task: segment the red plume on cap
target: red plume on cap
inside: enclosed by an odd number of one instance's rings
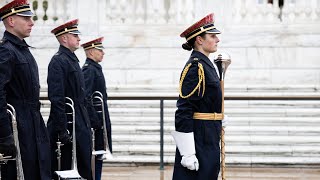
[[[69,28],[74,27],[78,25],[78,19],[74,19],[74,20],[69,21],[55,28],[50,32],[54,34],[57,36],[58,36],[65,33],[71,32]]]
[[[104,38],[105,37],[101,37],[96,39],[95,39],[91,41],[85,43],[80,46],[85,47],[92,45],[91,44],[103,43],[102,42]]]
[[[180,37],[184,37],[188,36],[191,33],[199,28],[208,24],[212,24],[214,21],[214,13],[212,13],[206,16],[202,19],[199,21],[195,23],[184,31],[184,32],[180,34]]]
[[[26,0],[15,0],[7,4],[0,9],[0,14],[5,12],[7,11],[11,11],[11,9],[17,7],[22,6],[28,4],[28,1]]]
[[[102,37],[95,39],[91,41],[85,43],[81,45],[84,49],[85,50],[91,49],[93,48],[100,49],[100,50],[104,49],[103,44],[102,46],[102,42],[104,38]]]
[[[32,12],[27,0],[15,0],[3,6],[0,10],[0,16],[1,20],[3,20],[8,17],[16,14],[22,16],[29,16],[29,17],[34,15]]]

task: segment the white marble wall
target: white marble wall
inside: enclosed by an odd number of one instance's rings
[[[320,85],[320,18],[319,14],[320,0],[313,0],[300,4],[294,4],[295,1],[285,0],[285,15],[282,21],[278,18],[280,10],[276,5],[267,4],[264,0],[259,1],[247,0],[204,0],[200,1],[190,0],[164,0],[158,1],[132,0],[122,0],[116,5],[113,0],[93,0],[89,1],[79,0],[72,0],[62,6],[60,3],[65,1],[54,1],[58,7],[66,7],[70,10],[64,14],[60,11],[49,10],[49,14],[61,14],[61,19],[79,18],[82,43],[100,36],[105,36],[104,42],[106,55],[102,64],[108,84],[114,86],[121,85],[178,85],[179,75],[190,53],[182,49],[181,45],[185,40],[178,35],[193,22],[211,12],[216,12],[216,25],[223,32],[220,36],[219,49],[231,53],[232,62],[227,73],[225,82],[230,85],[263,84],[275,85],[280,84],[307,84]],[[55,37],[49,32],[61,22],[48,23],[43,21],[36,21],[32,36],[26,41],[38,49],[31,49],[39,65],[41,84],[46,85],[47,66],[52,56],[59,47]],[[111,10],[121,9],[115,13],[125,15],[119,22],[115,20],[121,16],[114,16],[106,6],[111,3],[116,9]],[[83,50],[79,48],[76,52],[83,65],[85,57]],[[126,3],[135,9],[123,9]],[[151,18],[164,21],[152,23]],[[148,17],[152,12],[156,12],[157,16]],[[93,7],[87,11],[83,11],[83,7]],[[141,22],[134,21],[139,17],[143,17]],[[4,29],[0,25],[0,34]],[[135,13],[128,17],[133,10]],[[300,8],[306,7],[304,11]]]

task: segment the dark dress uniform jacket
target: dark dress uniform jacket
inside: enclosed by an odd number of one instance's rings
[[[182,158],[178,149],[176,151],[173,180],[216,180],[218,177],[220,166],[220,149],[219,145],[221,129],[221,121],[213,120],[197,120],[193,119],[193,112],[208,113],[221,113],[222,99],[222,95],[219,78],[212,63],[207,56],[197,51],[193,51],[190,58],[186,64],[193,63],[185,77],[182,87],[182,94],[185,95],[189,94],[197,85],[199,81],[198,72],[198,63],[202,63],[205,76],[205,91],[202,95],[202,83],[200,93],[198,89],[190,98],[185,98],[179,97],[177,104],[177,110],[175,116],[175,125],[176,131],[187,133],[194,132],[194,136],[196,152],[196,156],[199,161],[199,171],[191,171],[184,167],[180,163]]]
[[[107,102],[107,97],[106,84],[104,76],[101,65],[94,61],[88,58],[87,58],[85,63],[82,69],[84,76],[86,88],[86,96],[88,103],[88,112],[91,119],[90,119],[92,124],[96,123],[102,125],[102,114],[96,112],[96,111],[93,106],[92,108],[91,101],[91,96],[93,92],[98,91],[102,93],[104,102],[105,119],[106,123],[107,132],[109,148],[112,153],[112,149],[111,126],[110,119]],[[103,150],[104,148],[104,144],[103,129],[98,129],[96,130],[95,131],[95,150]]]
[[[7,114],[7,103],[11,104],[16,110],[20,148],[25,180],[51,180],[50,167],[50,144],[48,134],[42,117],[40,113],[39,92],[40,87],[39,83],[38,66],[25,41],[20,39],[9,32],[5,31],[2,41],[0,44],[0,122],[3,126],[0,130],[2,135],[11,135],[12,133],[10,121]],[[3,167],[2,178],[8,180],[16,180],[16,172],[15,162],[9,162],[9,167]]]
[[[56,149],[57,133],[69,130],[70,134],[72,134],[72,124],[67,125],[67,122],[72,122],[72,115],[66,115],[66,111],[70,113],[70,109],[65,104],[65,97],[70,97],[74,102],[76,134],[77,162],[80,175],[86,179],[91,179],[91,167],[90,163],[91,157],[91,137],[90,122],[85,105],[84,82],[83,75],[76,55],[64,46],[60,46],[59,50],[52,58],[49,64],[48,71],[48,77],[47,81],[48,85],[48,96],[51,103],[51,109],[47,127],[51,137],[52,153],[53,171],[57,170],[56,152],[53,151]],[[73,143],[62,146],[61,170],[67,170],[71,168],[72,144]]]

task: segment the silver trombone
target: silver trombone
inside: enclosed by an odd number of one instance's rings
[[[58,141],[56,142],[57,146],[57,149],[55,151],[57,154],[57,167],[58,165],[57,170],[60,171],[61,169],[61,146],[65,145],[64,144],[63,145],[59,139],[59,134],[58,136]]]
[[[11,117],[13,134],[14,142],[17,150],[16,154],[16,158],[12,158],[11,156],[3,156],[3,154],[0,154],[0,164],[5,164],[10,160],[16,160],[17,179],[18,180],[24,180],[24,174],[22,164],[20,149],[19,141],[18,137],[18,133],[16,117],[16,113],[15,109],[12,105],[8,104],[7,103],[8,108],[7,111],[8,113]],[[1,179],[1,175],[0,173],[0,177]]]
[[[94,145],[92,154],[94,156],[103,155],[102,159],[112,159],[113,157],[111,152],[109,148],[108,137],[106,126],[106,122],[104,104],[103,95],[101,92],[97,91],[96,91],[92,93],[91,98],[91,102],[94,107],[101,107],[101,111],[98,110],[97,113],[102,113],[103,126],[104,142],[104,150],[94,150]],[[93,135],[94,137],[94,133],[93,131]],[[92,143],[94,144],[94,142]]]
[[[72,111],[73,112],[65,113],[68,115],[72,115],[72,125],[73,129],[72,136],[72,159],[71,170],[64,170],[60,171],[60,170],[54,172],[58,175],[59,179],[82,179],[78,171],[77,165],[76,148],[76,140],[75,121],[75,114],[74,103],[72,99],[68,97],[66,97],[66,105],[70,107]],[[61,163],[61,150],[60,152],[60,156],[58,160],[58,163],[60,162]],[[60,165],[58,164],[58,168],[61,167],[61,164]],[[60,150],[59,148],[61,147],[58,147],[59,151]]]

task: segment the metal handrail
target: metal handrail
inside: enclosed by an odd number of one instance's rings
[[[225,100],[320,100],[320,93],[312,92],[314,93],[306,92],[304,95],[303,93],[295,94],[291,92],[273,92],[267,93],[253,92],[233,93],[231,92],[225,94]],[[134,94],[126,93],[113,93],[110,97],[110,93],[107,100],[158,100],[162,99],[167,100],[177,100],[178,98],[178,92],[174,93],[170,93],[166,95],[163,95],[160,93],[144,92],[146,93],[132,93]],[[40,100],[48,100],[48,98],[46,94],[45,93],[40,96]]]

